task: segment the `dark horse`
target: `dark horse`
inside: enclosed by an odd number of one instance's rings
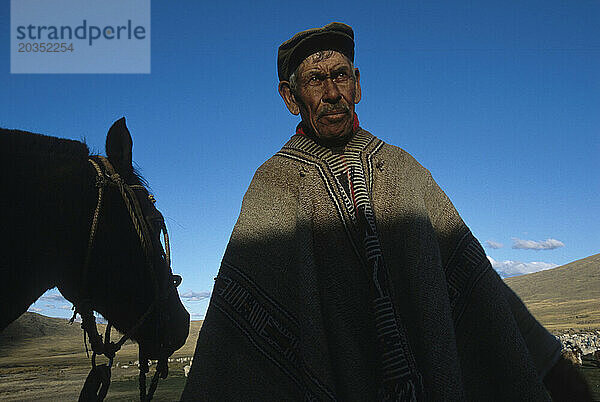
[[[0,129],[0,187],[2,191],[0,206],[0,331],[17,318],[46,290],[57,287],[65,298],[74,304],[86,327],[94,352],[112,357],[117,349],[97,334],[92,311],[98,311],[111,325],[140,344],[140,362],[155,358],[166,365],[167,357],[184,344],[189,330],[189,315],[183,306],[176,290],[181,278],[172,274],[168,254],[164,252],[160,239],[164,221],[132,165],[132,140],[123,117],[112,125],[105,140],[108,159],[90,155],[85,143],[14,130]]]

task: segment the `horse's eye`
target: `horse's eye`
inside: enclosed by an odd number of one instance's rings
[[[162,218],[162,216],[156,215],[154,216],[148,216],[147,215],[146,220],[149,226],[150,225],[154,232],[159,233],[163,227],[164,222]]]
[[[177,287],[181,284],[182,280],[182,277],[179,275],[172,275],[172,278],[174,286]]]

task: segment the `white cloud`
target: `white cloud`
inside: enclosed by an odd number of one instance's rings
[[[525,240],[513,238],[513,242],[512,249],[521,249],[544,250],[550,250],[566,246],[564,244],[564,243],[558,240],[550,238],[543,241]]]
[[[107,324],[108,322],[100,313],[94,312],[95,318],[96,318],[96,322],[103,324]]]
[[[72,306],[70,305],[62,305],[58,308],[61,309],[68,310],[72,310]]]
[[[485,242],[486,246],[493,249],[499,249],[503,247],[504,245],[501,243],[490,240],[489,240]]]
[[[68,302],[61,294],[49,293],[51,294],[46,294],[42,295],[39,299],[41,300],[52,301],[61,302],[65,303]]]
[[[503,261],[497,261],[488,256],[488,259],[494,269],[498,272],[501,277],[507,277],[526,274],[554,268],[558,266],[557,264],[544,262],[524,262],[507,260]]]
[[[28,311],[32,312],[41,313],[43,310],[40,308],[33,307],[29,307]]]
[[[180,295],[180,298],[184,300],[185,301],[199,301],[204,300],[210,297],[211,296],[211,292],[207,291],[198,292],[188,291]]]
[[[205,315],[204,314],[196,313],[191,313],[191,319],[196,320],[204,319]]]

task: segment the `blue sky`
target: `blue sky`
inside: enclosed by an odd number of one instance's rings
[[[185,277],[179,290],[195,320],[203,317],[220,261],[240,208],[241,200],[256,168],[277,151],[293,133],[298,118],[289,114],[277,92],[276,55],[278,45],[298,31],[336,21],[348,23],[355,29],[356,49],[355,65],[360,69],[363,98],[357,109],[362,126],[385,141],[404,148],[431,171],[481,243],[499,271],[515,274],[561,265],[599,252],[600,181],[597,171],[600,142],[600,7],[599,1],[520,1],[268,2],[151,2],[151,74],[10,74],[9,46],[10,36],[9,1],[0,2],[0,31],[5,54],[0,60],[0,126],[86,141],[92,150],[102,153],[106,133],[112,122],[125,115],[134,140],[134,160],[151,185],[170,230],[174,270]],[[31,307],[50,316],[70,316],[69,305],[52,290]]]

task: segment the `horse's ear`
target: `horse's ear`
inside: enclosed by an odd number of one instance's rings
[[[109,160],[116,170],[122,173],[128,173],[133,170],[132,161],[132,139],[129,131],[126,125],[125,117],[122,117],[113,124],[109,130],[107,135],[105,148]]]

